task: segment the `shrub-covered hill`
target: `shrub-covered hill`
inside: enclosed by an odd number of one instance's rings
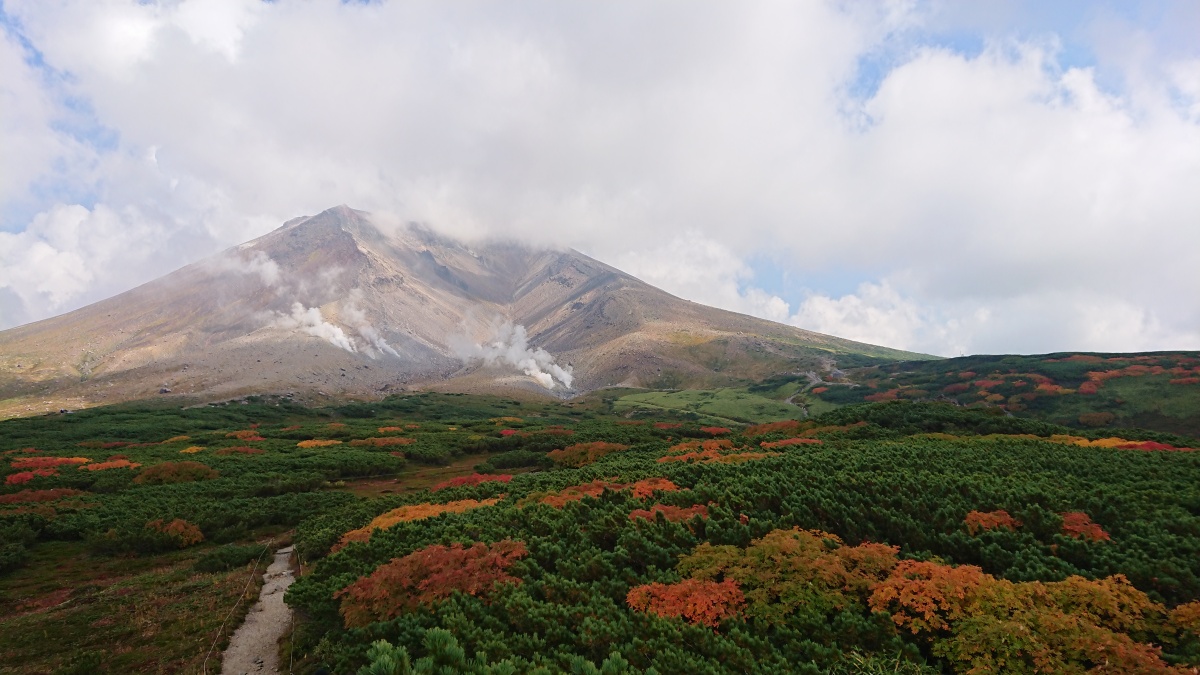
[[[1200,352],[1165,352],[1130,354],[1062,353],[1037,356],[975,356],[938,360],[889,363],[849,369],[817,382],[801,376],[781,376],[750,390],[766,390],[789,381],[801,383],[805,395],[826,404],[840,405],[893,400],[945,400],[968,406],[994,406],[1016,415],[1078,428],[1142,428],[1200,437]]]
[[[6,558],[0,589],[0,672],[199,672],[207,651],[233,628],[220,626],[266,543],[294,538],[304,573],[286,596],[298,613],[297,629],[285,648],[297,672],[377,673],[678,672],[1190,672],[1200,661],[1200,460],[1190,439],[1163,433],[1075,430],[986,408],[900,401],[842,407],[816,419],[714,425],[664,411],[654,420],[612,415],[605,400],[536,405],[496,398],[425,394],[313,411],[267,400],[187,410],[132,406],[0,423],[0,516]]]

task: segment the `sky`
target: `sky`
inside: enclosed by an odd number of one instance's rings
[[[291,218],[343,204],[469,238],[511,237],[539,245],[572,247],[688,299],[865,342],[939,355],[1200,349],[1200,40],[1200,2],[1055,1],[714,2],[702,0],[563,2],[339,2],[331,0],[1,0],[0,22],[0,330],[53,316],[113,295],[273,229]]]

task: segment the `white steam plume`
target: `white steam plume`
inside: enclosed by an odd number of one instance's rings
[[[450,336],[449,347],[465,362],[480,360],[488,365],[505,364],[514,366],[533,378],[546,389],[553,389],[557,382],[570,389],[573,378],[571,366],[562,367],[556,364],[553,356],[542,348],[530,348],[525,327],[506,320],[491,322],[490,335],[483,343],[475,343],[465,335]]]
[[[368,320],[364,311],[357,305],[362,296],[361,289],[356,288],[351,291],[349,298],[343,305],[341,316],[367,342],[367,346],[362,351],[372,358],[377,358],[382,352],[398,358],[401,357],[378,332]]]
[[[323,339],[340,348],[352,353],[357,352],[357,348],[341,328],[326,321],[318,307],[306,308],[301,302],[294,302],[290,315],[277,314],[274,324],[279,327],[292,330],[299,329],[309,334]]]

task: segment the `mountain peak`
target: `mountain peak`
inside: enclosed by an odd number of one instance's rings
[[[559,395],[617,384],[670,386],[733,383],[786,371],[828,368],[839,353],[902,357],[911,355],[834,338],[681,300],[580,253],[531,248],[514,242],[485,242],[469,246],[420,225],[380,229],[368,213],[340,205],[308,217],[293,219],[271,233],[128,292],[56,318],[0,332],[0,400],[10,400],[0,413],[29,412],[48,406],[74,407],[169,394],[210,398],[283,391],[374,397],[411,386],[479,391],[526,389]]]

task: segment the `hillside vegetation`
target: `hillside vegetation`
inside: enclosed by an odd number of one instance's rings
[[[777,399],[814,386],[783,381],[749,392],[636,395],[620,390],[566,404],[533,404],[493,397],[423,394],[317,410],[265,399],[188,409],[140,404],[0,423],[0,540],[0,672],[220,672],[216,656],[246,605],[265,552],[294,540],[303,572],[285,597],[299,613],[295,631],[281,648],[296,672],[378,673],[1101,672],[1185,673],[1200,665],[1200,462],[1195,439],[1163,432],[1073,428],[1011,415],[1001,408],[898,400],[843,406],[811,418]]]

